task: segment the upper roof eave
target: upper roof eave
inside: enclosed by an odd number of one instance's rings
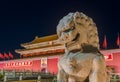
[[[47,42],[50,41],[57,40],[58,38],[57,34],[54,34],[52,35],[41,37],[36,36],[34,40],[33,41],[21,44],[22,47],[24,47],[28,45],[34,44]]]

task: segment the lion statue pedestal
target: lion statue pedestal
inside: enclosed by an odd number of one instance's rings
[[[60,59],[58,63],[58,67],[59,69],[57,77],[57,82],[109,82],[109,78],[106,71],[106,66],[104,56],[100,53],[99,48],[99,41],[97,28],[95,24],[91,18],[82,13],[76,12],[74,13],[70,13],[66,16],[61,19],[57,27],[57,32],[59,39],[60,42],[64,44],[66,49],[65,48],[65,53]]]

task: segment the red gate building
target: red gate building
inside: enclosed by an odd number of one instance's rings
[[[57,74],[58,70],[57,64],[61,56],[64,54],[65,50],[64,45],[61,44],[58,40],[58,36],[56,34],[52,35],[43,37],[35,37],[35,39],[33,41],[21,44],[21,47],[22,45],[23,49],[16,49],[15,52],[19,53],[21,55],[21,59],[10,60],[6,61],[1,61],[0,64],[0,69],[11,70],[18,70],[35,71],[42,71],[49,72]],[[120,73],[120,49],[112,49],[110,50],[101,50],[101,54],[102,52],[106,60],[106,63],[109,68],[109,70],[113,69],[111,70],[116,73]]]

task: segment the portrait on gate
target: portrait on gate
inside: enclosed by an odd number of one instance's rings
[[[41,67],[43,68],[47,67],[47,57],[43,57],[45,58],[41,58]]]

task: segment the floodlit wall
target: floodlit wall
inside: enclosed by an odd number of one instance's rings
[[[116,53],[112,53],[113,57],[113,59],[109,61],[106,61],[106,64],[109,66],[113,67],[115,71],[115,72],[120,74],[120,52]]]
[[[32,60],[27,59],[29,60],[25,59],[27,60],[21,60],[13,61],[15,60],[11,61],[9,61],[3,62],[5,61],[0,62],[0,70],[4,69],[7,70],[12,70],[16,69],[16,71],[36,71],[34,72],[40,71],[44,68],[47,69],[43,72],[48,72],[57,74],[58,69],[57,64],[59,58],[57,57],[53,58],[55,57],[51,58],[49,58],[47,59],[47,63],[46,67],[42,67],[41,63],[41,59],[37,59],[39,58]]]
[[[5,70],[15,70],[13,69],[20,70],[24,70],[41,71],[43,68],[41,64],[41,60],[42,56],[41,58],[39,57],[34,59],[32,58],[22,59],[14,60],[4,61],[0,61],[0,69],[1,71],[4,67]],[[118,52],[115,51],[114,53],[112,49],[112,52],[110,51],[105,50],[103,51],[102,52],[106,59],[106,62],[107,66],[110,66],[114,68],[115,72],[120,74],[120,51],[118,50],[117,50]],[[55,56],[53,57],[47,57],[47,64],[45,68],[46,68],[46,71],[44,72],[49,72],[57,74],[58,70],[57,64],[59,60],[60,56]]]

